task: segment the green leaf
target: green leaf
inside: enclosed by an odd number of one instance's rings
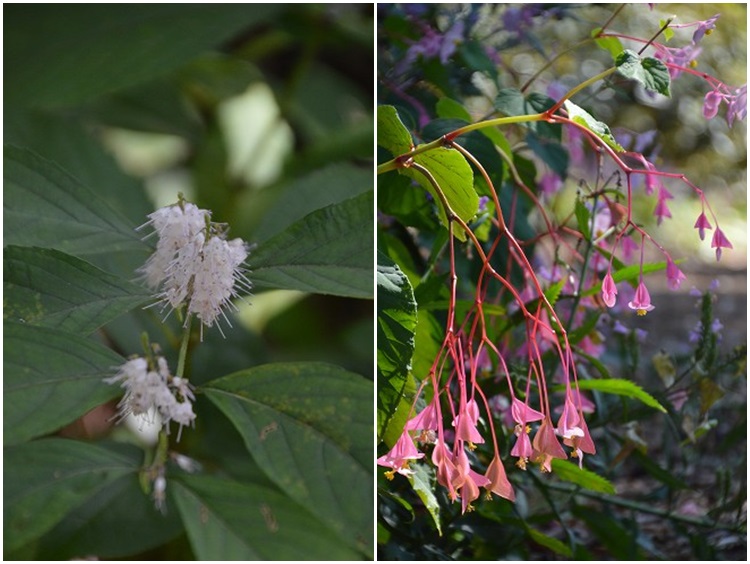
[[[506,88],[500,90],[494,102],[495,109],[508,116],[517,116],[534,114],[543,112],[554,106],[556,102],[544,94],[533,92],[526,95],[514,88]],[[533,122],[526,125],[530,130],[541,136],[557,141],[561,141],[562,127],[558,124],[551,124],[544,122]]]
[[[552,470],[561,480],[573,483],[583,488],[588,490],[610,494],[615,494],[616,490],[613,484],[604,478],[588,470],[579,468],[577,464],[561,459],[552,459]]]
[[[665,43],[669,42],[670,39],[674,36],[674,32],[672,28],[668,27],[667,28],[669,21],[665,19],[659,19],[659,28],[665,28],[663,32],[664,38]]]
[[[479,198],[474,187],[472,169],[464,157],[455,150],[441,147],[415,156],[414,161],[424,167],[430,172],[440,188],[453,212],[465,222],[469,222],[477,212],[479,204]],[[448,226],[447,216],[437,192],[428,179],[420,172],[411,168],[406,168],[399,171],[420,183],[433,197],[441,223],[446,227]],[[454,225],[453,234],[462,241],[466,240],[466,235],[463,230]]]
[[[193,5],[145,4],[134,9],[126,5],[19,5],[11,6],[5,12],[5,42],[7,70],[5,77],[14,87],[7,92],[5,103],[15,105],[58,107],[79,104],[101,94],[140,83],[176,69],[198,55],[222,44],[239,32],[258,24],[268,22],[281,7],[273,4],[259,5],[250,10],[240,5]]]
[[[618,37],[598,37],[602,30],[600,27],[593,29],[590,36],[594,39],[597,46],[609,52],[614,59],[625,49]]]
[[[126,219],[95,193],[82,185],[60,167],[28,150],[6,145],[4,149],[4,245],[51,247],[73,255],[99,255],[130,250],[146,250],[145,246]]]
[[[445,119],[456,119],[468,122],[472,121],[470,114],[462,104],[450,98],[444,97],[438,100],[436,104],[436,112],[439,117]]]
[[[139,462],[118,452],[88,443],[52,438],[4,448],[4,551],[12,551],[47,532],[69,512],[80,506],[88,499],[111,484],[122,476],[137,472]],[[7,418],[5,423],[6,433],[8,424]]]
[[[439,535],[442,535],[440,516],[440,505],[435,495],[434,472],[428,464],[421,464],[417,463],[410,466],[414,472],[408,478],[412,487],[424,504],[433,519]]]
[[[4,251],[4,291],[5,301],[4,318],[23,323],[59,329],[71,333],[87,335],[116,317],[153,299],[150,293],[140,287],[107,273],[84,261],[56,250],[31,247],[7,246]]]
[[[373,526],[373,452],[372,383],[360,376],[331,365],[319,363],[278,363],[249,369],[209,382],[204,388],[205,394],[229,419],[241,434],[248,450],[269,479],[291,498],[313,514],[338,535],[343,543],[357,550],[367,551],[371,545]]]
[[[549,549],[558,554],[567,558],[572,558],[573,554],[569,547],[557,539],[544,534],[537,530],[531,527],[526,527],[527,532],[533,541],[540,545]]]
[[[284,495],[268,487],[205,476],[183,476],[171,483],[176,504],[185,526],[196,559],[217,561],[232,560],[361,560],[362,554],[347,547],[315,517]]]
[[[283,187],[281,192],[271,207],[264,212],[263,217],[257,229],[253,234],[253,240],[262,241],[282,231],[290,225],[318,209],[327,206],[337,204],[373,189],[372,170],[364,167],[357,167],[345,162],[339,162],[314,171],[306,175],[296,178]]]
[[[638,54],[631,50],[625,50],[616,57],[615,62],[618,72],[626,78],[634,80],[643,86],[647,91],[658,93],[668,97],[671,96],[670,91],[670,77],[669,72],[665,64],[661,61],[657,59],[649,57],[642,59]]]
[[[567,173],[569,161],[569,156],[567,151],[561,144],[539,136],[530,131],[526,138],[527,143],[534,153],[562,179],[567,178]]]
[[[413,146],[411,135],[402,122],[395,107],[391,106],[379,106],[377,109],[377,145],[386,149],[395,157],[412,150]]]
[[[578,380],[578,387],[582,390],[592,390],[629,397],[640,401],[646,405],[664,413],[668,412],[658,401],[636,384],[628,380],[620,379],[597,379],[595,380]]]
[[[114,373],[113,369],[124,361],[121,357],[109,349],[93,341],[74,335],[47,328],[9,322],[4,322],[4,351],[3,367],[4,445],[19,443],[54,431],[71,422],[91,409],[117,396],[120,392],[118,387],[101,382],[103,378]]]
[[[377,270],[377,297],[378,313],[377,354],[378,382],[377,416],[378,422],[377,433],[378,439],[382,439],[385,430],[402,396],[408,377],[415,345],[414,338],[417,322],[417,311],[413,291],[408,279],[396,264],[379,252]]]
[[[373,298],[372,260],[374,248],[373,225],[374,191],[369,191],[354,198],[312,212],[283,231],[258,246],[248,259],[252,272],[250,277],[255,285],[268,288],[291,289],[309,292],[361,298]]]
[[[169,468],[167,472],[167,492],[166,515],[156,509],[153,498],[143,491],[138,474],[130,473],[111,482],[88,498],[83,504],[68,513],[59,523],[36,542],[36,560],[50,560],[71,559],[85,555],[96,555],[101,559],[123,558],[159,547],[182,533],[184,529],[172,497],[173,483]],[[143,452],[140,448],[117,444],[117,450],[132,449],[132,460],[135,467],[142,463]],[[123,534],[123,526],[127,526],[127,535]]]
[[[564,105],[570,119],[584,126],[591,131],[601,139],[609,146],[617,152],[621,152],[625,149],[616,141],[609,128],[606,124],[596,119],[583,109],[573,103],[569,100],[565,100]]]
[[[583,200],[579,196],[575,202],[574,210],[577,222],[578,229],[581,233],[586,241],[591,240],[590,219],[590,211],[586,206]]]
[[[562,279],[556,282],[547,288],[544,292],[546,298],[550,305],[554,307],[563,289],[567,282],[566,278],[562,278]],[[489,315],[488,311],[486,309],[484,314]]]

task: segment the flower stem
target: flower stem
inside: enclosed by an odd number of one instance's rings
[[[175,377],[183,378],[191,333],[191,329],[192,315],[188,313],[185,323],[183,336],[178,359],[178,363]]]

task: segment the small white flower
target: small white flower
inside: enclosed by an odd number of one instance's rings
[[[156,357],[157,371],[149,369],[148,361],[144,358],[137,358],[129,360],[121,366],[115,376],[103,379],[111,384],[120,382],[125,391],[125,395],[118,405],[120,420],[131,414],[147,418],[150,413],[158,413],[167,432],[171,421],[179,423],[178,440],[183,426],[191,425],[196,417],[192,409],[192,402],[195,398],[190,385],[186,379],[171,376],[166,361],[163,357]]]
[[[248,255],[248,248],[241,239],[226,240],[226,227],[210,222],[210,212],[198,208],[193,204],[183,202],[160,209],[150,215],[150,221],[143,226],[152,225],[159,238],[156,250],[140,270],[151,287],[160,289],[159,302],[173,310],[186,305],[188,314],[195,314],[201,322],[201,340],[203,324],[211,328],[221,315],[231,327],[224,310],[227,306],[235,307],[230,300],[239,296],[239,290],[250,291],[253,286],[246,276],[243,264]]]

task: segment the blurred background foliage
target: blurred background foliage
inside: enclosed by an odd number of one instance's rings
[[[746,231],[746,122],[727,123],[722,112],[710,121],[702,116],[703,98],[711,87],[698,77],[684,74],[672,82],[672,97],[649,96],[630,81],[615,78],[605,88],[591,87],[573,100],[610,126],[618,137],[657,131],[643,151],[661,170],[683,173],[704,192],[735,246],[718,263],[708,241],[701,242],[692,228],[701,206],[687,186],[669,180],[671,218],[656,226],[651,199],[637,204],[636,219],[678,260],[689,278],[679,291],[668,292],[663,275],[646,277],[657,309],[645,318],[626,318],[617,332],[611,322],[597,324],[595,333],[606,338],[607,351],[600,357],[613,377],[632,379],[669,408],[665,416],[613,397],[594,393],[597,411],[592,424],[597,430],[598,456],[586,458],[586,466],[616,484],[617,496],[589,491],[531,471],[507,470],[518,495],[516,505],[503,500],[483,501],[475,512],[463,516],[438,487],[442,534],[436,530],[429,511],[405,479],[387,483],[380,472],[378,538],[380,557],[388,559],[744,559],[746,552]],[[449,97],[468,110],[475,122],[493,114],[496,94],[503,88],[520,88],[555,56],[555,62],[535,77],[528,91],[559,95],[612,65],[611,55],[587,39],[611,17],[620,4],[378,4],[378,103],[396,106],[403,121],[418,142],[429,142],[443,133],[435,120]],[[696,70],[715,76],[734,89],[746,83],[747,11],[743,4],[625,4],[608,31],[648,39],[659,30],[660,21],[676,15],[675,23],[688,23],[721,14],[713,34],[702,39]],[[423,212],[413,212],[408,235],[390,218],[381,216],[380,227],[392,249],[396,239],[422,241],[417,253],[429,256],[432,225],[424,224]],[[552,214],[559,220],[571,214],[579,181],[585,173],[571,170],[564,187],[548,200]],[[442,337],[441,329],[418,331],[419,348],[411,366],[417,383],[426,373],[433,349]],[[407,181],[383,174],[379,179],[379,206],[396,209],[385,186],[407,187]],[[677,30],[667,46],[680,47],[690,43],[693,30]],[[417,272],[409,274],[417,295],[429,293]],[[550,169],[536,160],[536,181]],[[420,197],[415,190],[407,208],[417,210]],[[639,50],[641,45],[622,40],[624,46]],[[379,164],[392,157],[383,151],[378,156]],[[524,152],[523,142],[513,148]]]

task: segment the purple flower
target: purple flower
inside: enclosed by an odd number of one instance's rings
[[[727,121],[730,127],[731,127],[735,118],[742,120],[746,118],[747,109],[746,94],[746,85],[743,86],[735,90],[734,96],[730,97],[728,104],[727,115]]]
[[[707,93],[704,99],[703,112],[704,118],[711,119],[717,115],[720,104],[723,98],[723,94],[715,90]]]
[[[698,26],[693,35],[692,41],[695,45],[702,39],[704,35],[710,34],[715,27],[716,20],[720,17],[720,14],[717,14],[704,21],[699,21]]]
[[[667,268],[666,270],[668,287],[673,290],[678,290],[682,282],[686,277],[683,272],[679,269],[670,257],[668,257],[667,262]]]
[[[706,216],[704,211],[702,212],[697,219],[694,228],[698,229],[701,240],[704,240],[705,236],[705,229],[712,229],[712,226]]]
[[[681,74],[681,69],[676,67],[685,67],[690,65],[692,61],[696,60],[702,49],[693,43],[682,48],[669,48],[660,44],[655,57],[662,60],[666,64],[675,66],[669,68],[670,76],[673,80]]]

